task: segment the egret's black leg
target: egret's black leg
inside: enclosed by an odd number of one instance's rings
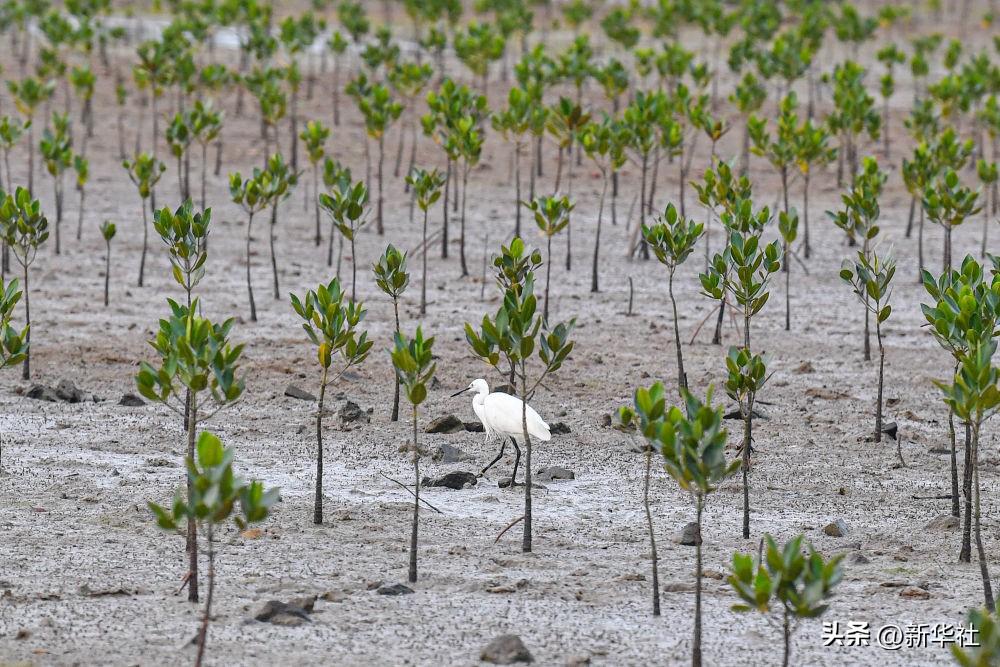
[[[500,451],[496,457],[486,466],[482,469],[478,475],[478,477],[482,477],[488,469],[497,463],[502,457],[504,453],[507,442],[503,439]]]
[[[521,451],[515,439],[512,436],[510,439],[515,449],[515,463],[514,468],[511,479],[511,485],[512,487],[517,485],[516,478],[519,466],[521,455]]]

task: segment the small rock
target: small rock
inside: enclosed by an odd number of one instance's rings
[[[425,477],[422,481],[422,486],[429,487],[443,487],[457,490],[461,490],[468,487],[475,486],[477,482],[477,478],[475,474],[465,471],[452,471],[440,477],[433,479]]]
[[[464,427],[466,432],[480,433],[484,432],[484,428],[481,422],[475,421],[477,422],[465,422]]]
[[[677,581],[673,582],[665,582],[661,587],[662,592],[694,592],[695,588],[695,584],[691,582],[684,582]]]
[[[857,564],[861,565],[870,563],[870,561],[863,553],[857,553],[852,556],[851,561],[853,564]]]
[[[941,514],[925,524],[925,529],[936,530],[950,530],[959,527],[959,518],[949,514]]]
[[[838,519],[826,525],[823,529],[823,533],[829,536],[836,537],[842,537],[846,535],[848,531],[848,528],[844,520]]]
[[[118,404],[121,406],[130,407],[140,407],[146,404],[144,400],[138,395],[131,393],[124,393]]]
[[[403,584],[397,583],[395,584],[389,584],[380,586],[376,591],[378,595],[396,596],[414,593],[414,590]]]
[[[45,385],[35,384],[30,388],[26,394],[31,399],[53,402],[57,402],[60,400],[54,389]]]
[[[303,389],[294,384],[289,384],[284,391],[285,396],[300,400],[309,401],[316,401],[317,399],[315,395],[310,392]]]
[[[571,431],[570,427],[562,421],[556,422],[550,426],[550,434],[554,435],[558,435],[569,434]]]
[[[898,437],[898,427],[897,422],[891,421],[883,424],[882,428],[882,432],[895,441]]]
[[[811,362],[806,361],[796,368],[794,372],[798,374],[806,374],[813,373],[815,370]]]
[[[453,414],[449,414],[435,419],[426,427],[425,432],[433,434],[450,433],[454,433],[465,430],[465,423]]]
[[[269,600],[262,605],[254,614],[254,619],[263,622],[268,622],[280,625],[298,625],[308,620],[308,612],[301,607],[275,600]],[[297,621],[293,620],[295,618],[299,619]]]
[[[60,380],[55,389],[55,393],[59,399],[69,403],[78,403],[83,401],[88,397],[85,393],[76,387],[72,381],[65,379]]]
[[[589,655],[581,654],[575,654],[566,658],[565,667],[585,667],[591,664],[591,658]]]
[[[601,426],[604,428],[608,428],[612,426],[613,420],[610,414],[605,413],[602,417],[601,422]]]
[[[348,596],[344,591],[331,590],[324,593],[320,596],[324,601],[328,602],[337,603],[342,602],[346,600]]]
[[[900,597],[915,599],[930,599],[930,592],[916,586],[907,586],[900,591]]]
[[[448,444],[442,444],[433,451],[432,460],[443,463],[455,463],[474,460],[474,458],[459,448]]]
[[[695,546],[702,543],[702,539],[698,525],[696,522],[690,522],[684,526],[679,538],[679,544],[686,546]]]
[[[522,662],[527,663],[533,662],[533,658],[521,639],[516,635],[509,634],[500,636],[490,642],[480,653],[480,660],[493,664],[506,665]]]
[[[813,387],[808,389],[804,392],[807,397],[820,399],[823,400],[841,400],[850,398],[850,395],[842,391],[832,390],[822,387]]]
[[[540,469],[536,472],[536,477],[540,480],[550,482],[556,480],[571,480],[575,479],[575,473],[571,470],[558,466],[548,466]]]
[[[288,603],[291,606],[300,608],[310,614],[313,612],[317,596],[315,595],[311,595],[307,596],[304,596],[291,599]]]
[[[338,412],[339,418],[342,424],[353,423],[357,422],[370,423],[372,411],[372,409],[365,411],[356,403],[348,399]]]

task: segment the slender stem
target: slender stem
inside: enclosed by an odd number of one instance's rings
[[[653,607],[653,616],[657,617],[661,615],[660,604],[660,596],[658,578],[658,558],[652,517],[649,504],[649,491],[651,474],[652,448],[647,446],[645,452],[645,468],[643,494],[643,502],[651,548],[653,593],[652,597]]]
[[[668,291],[671,302],[672,311],[676,353],[678,370],[678,389],[683,397],[682,390],[687,389],[687,385],[686,374],[684,369],[681,342],[679,334],[678,312],[673,287],[673,283],[676,266],[672,265],[669,270],[668,287]]]
[[[209,563],[208,572],[208,591],[198,641],[198,650],[195,663],[195,667],[202,667],[207,639],[207,634],[211,616],[211,611],[214,593],[215,574],[214,559],[215,555],[214,550],[213,537],[213,524],[210,520],[207,524],[208,558]]]
[[[324,410],[325,395],[328,382],[328,367],[324,367],[321,383],[316,420],[317,448],[317,457],[313,523],[319,525],[323,522],[323,436],[322,425]]]
[[[246,239],[246,275],[251,317],[251,321],[257,322],[257,318],[251,279],[251,238],[252,224],[254,216],[254,212],[251,208],[249,215]]]
[[[193,518],[189,518],[187,525],[187,550],[189,558],[189,564],[188,601],[197,603],[199,599],[198,572],[198,557],[197,524]],[[187,423],[187,456],[188,460],[194,460],[195,454],[196,430],[198,422],[198,409],[195,392],[189,391],[186,395]],[[193,489],[190,476],[187,481],[187,501],[190,506],[193,502],[192,493]]]
[[[394,396],[391,417],[392,422],[398,421],[400,396],[400,384],[398,376],[394,371]],[[400,334],[398,298],[394,295],[393,300],[395,323],[395,334]]]
[[[704,498],[699,492],[696,496],[696,514],[697,536],[695,540],[696,552],[696,576],[695,611],[692,662],[692,667],[701,667],[702,663],[702,550],[701,528]]]
[[[417,580],[417,560],[418,538],[420,477],[419,466],[419,449],[417,439],[417,406],[414,404],[412,412],[413,434],[413,458],[415,479],[414,498],[414,508],[411,531],[411,539],[409,559],[408,581],[414,584]]]
[[[531,494],[532,488],[532,445],[527,426],[526,412],[528,396],[525,363],[522,358],[520,365],[520,372],[522,387],[522,428],[526,449],[525,492],[524,528],[522,544],[522,552],[532,552],[532,498]],[[512,476],[512,485],[515,480]]]

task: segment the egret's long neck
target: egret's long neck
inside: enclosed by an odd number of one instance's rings
[[[484,391],[480,391],[473,397],[473,405],[483,405],[486,397],[488,393]]]

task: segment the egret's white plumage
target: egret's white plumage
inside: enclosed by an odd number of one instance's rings
[[[505,393],[498,392],[490,393],[488,382],[483,379],[476,379],[466,388],[452,395],[457,396],[467,391],[475,392],[473,399],[473,410],[483,425],[487,444],[490,440],[497,439],[501,440],[501,448],[496,458],[479,472],[480,477],[502,457],[508,440],[512,443],[515,449],[514,471],[509,480],[510,485],[517,484],[516,479],[521,453],[517,441],[524,441],[524,426],[526,421],[527,430],[530,437],[540,441],[549,441],[551,437],[549,427],[531,406],[525,406],[519,398]]]
[[[494,437],[502,438],[511,437],[519,440],[523,440],[522,402],[519,398],[502,392],[490,393],[488,383],[483,379],[476,379],[470,385],[468,390],[477,392],[473,399],[473,411],[483,424],[488,440]],[[529,404],[525,412],[528,435],[542,441],[549,441],[551,437],[549,427]]]

